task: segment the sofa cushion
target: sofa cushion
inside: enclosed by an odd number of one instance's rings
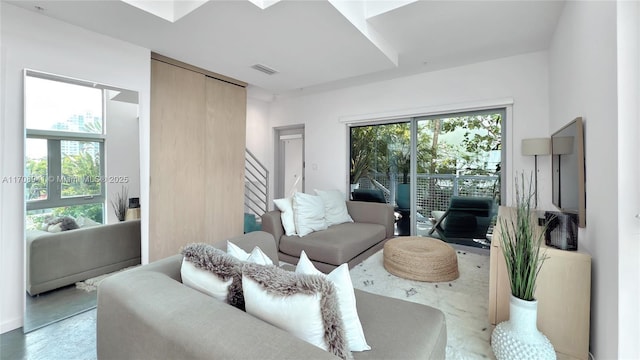
[[[371,347],[367,344],[357,310],[353,286],[349,272],[347,263],[341,265],[332,271],[327,275],[316,269],[312,262],[308,258],[304,250],[300,255],[300,260],[296,267],[295,272],[299,274],[320,275],[333,283],[336,289],[341,316],[344,325],[349,351],[360,351],[371,350]]]
[[[180,270],[182,282],[187,286],[203,293],[223,302],[228,303],[229,287],[233,281],[232,277],[224,278],[207,270],[196,267],[193,263],[184,258]]]
[[[248,253],[241,248],[230,241],[227,241],[227,254],[228,254],[241,261],[259,264],[262,265],[273,265],[273,262],[259,247],[255,246],[251,252],[252,253]]]
[[[357,359],[446,359],[445,351],[447,340],[446,324],[444,314],[438,309],[425,305],[378,295],[356,289],[354,293],[357,301],[361,322],[368,341],[373,351],[357,353]]]
[[[181,269],[182,282],[186,285],[238,308],[244,309],[244,298],[242,292],[241,276],[242,268],[242,262],[221,250],[209,244],[199,243],[186,245],[182,251],[184,259]]]
[[[383,225],[366,223],[346,223],[333,226],[325,230],[311,233],[304,237],[288,236],[282,236],[279,245],[279,251],[292,256],[298,257],[303,249],[311,260],[321,262],[338,266],[349,261],[386,238],[386,229]]]
[[[315,192],[323,201],[325,213],[325,219],[327,223],[327,226],[331,226],[343,223],[352,222],[353,221],[348,212],[345,200],[345,196],[340,190],[317,190],[316,188]]]
[[[265,266],[248,263],[243,266],[242,283],[247,313],[255,316],[302,339],[343,359],[350,358],[349,354],[335,288],[331,282],[318,275],[301,275],[272,266]]]
[[[295,225],[294,213],[293,208],[293,197],[287,197],[289,198],[275,199],[274,203],[278,209],[281,213],[281,222],[287,236],[297,235]]]
[[[327,229],[327,224],[325,218],[325,213],[324,204],[321,197],[298,192],[297,192],[293,195],[293,209],[296,232],[300,238],[313,232]]]

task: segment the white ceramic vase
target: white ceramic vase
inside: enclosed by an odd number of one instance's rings
[[[497,325],[492,334],[491,339],[491,346],[497,360],[511,360],[530,359],[534,360],[557,359],[553,346],[545,335],[538,331],[537,326],[537,301],[528,301],[520,299],[512,295],[510,301],[510,319]]]

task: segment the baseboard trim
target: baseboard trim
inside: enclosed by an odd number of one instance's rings
[[[20,316],[20,317],[6,321],[2,321],[0,324],[0,334],[3,334],[10,331],[14,330],[23,326],[23,322],[24,320],[23,316]]]

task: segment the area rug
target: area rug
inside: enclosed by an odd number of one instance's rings
[[[120,272],[125,271],[136,267],[140,265],[136,265],[134,266],[130,266],[114,272],[105,274],[99,276],[75,283],[77,289],[80,289],[89,292],[96,291],[100,283],[105,279],[111,276]]]
[[[437,283],[430,283],[403,279],[390,274],[383,268],[383,254],[382,250],[353,268],[350,272],[354,287],[364,291],[413,302],[424,304],[441,310],[445,314],[447,330],[447,339],[446,358],[450,360],[465,359],[495,359],[489,344],[490,335],[492,330],[488,317],[489,279],[489,256],[462,250],[457,250],[460,277],[454,281]]]

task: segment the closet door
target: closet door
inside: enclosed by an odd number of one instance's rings
[[[205,201],[208,183],[205,164],[206,129],[204,120],[207,114],[206,89],[206,77],[202,74],[152,59],[151,70],[150,176],[149,223],[149,260],[152,261],[176,254],[185,243],[204,241],[205,227],[205,205],[209,200]]]
[[[207,242],[214,242],[243,234],[245,145],[246,133],[246,88],[211,78],[207,76],[206,85],[206,125],[205,158],[206,174],[205,183],[207,198],[205,205],[205,234]]]

